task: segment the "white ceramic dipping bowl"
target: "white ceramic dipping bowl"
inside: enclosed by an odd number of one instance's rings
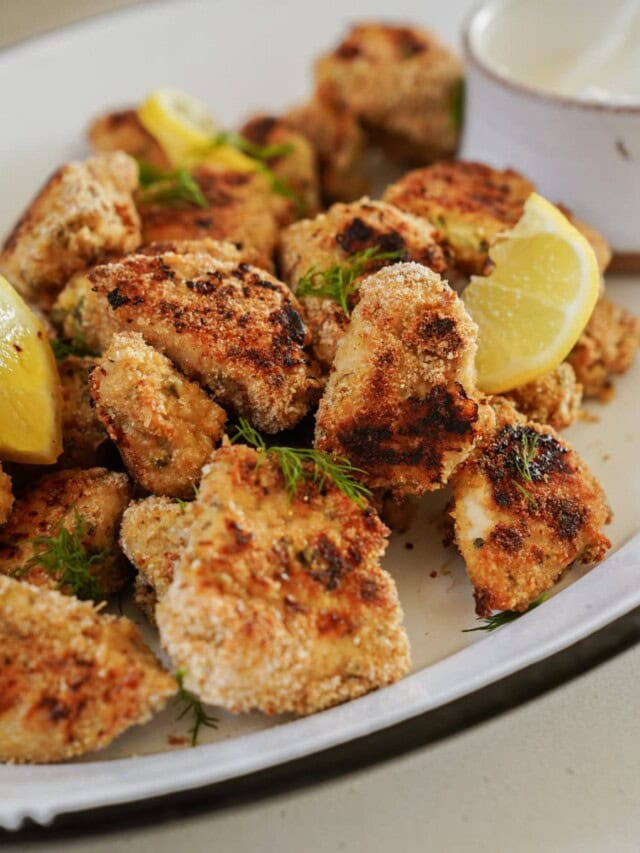
[[[466,24],[464,35],[467,75],[465,126],[460,155],[465,159],[484,161],[498,168],[513,167],[535,182],[538,190],[551,200],[563,202],[580,217],[602,231],[613,247],[617,269],[640,270],[640,99],[627,98],[624,103],[558,94],[544,83],[546,69],[561,68],[567,57],[586,51],[609,26],[617,4],[625,0],[491,0],[475,11]]]

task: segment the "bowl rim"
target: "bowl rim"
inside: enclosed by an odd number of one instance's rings
[[[474,7],[464,21],[462,31],[462,41],[464,58],[467,64],[474,66],[484,74],[503,87],[521,95],[561,106],[581,109],[590,112],[601,112],[636,115],[640,116],[640,97],[637,104],[618,104],[594,99],[573,97],[557,93],[523,81],[504,71],[497,65],[483,57],[477,49],[473,42],[472,32],[480,16],[495,15],[499,8],[522,0],[483,0]]]

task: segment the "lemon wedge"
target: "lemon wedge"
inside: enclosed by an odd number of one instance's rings
[[[138,109],[138,116],[145,129],[158,141],[174,167],[192,167],[201,163],[219,164],[238,171],[256,171],[256,162],[229,144],[213,145],[219,130],[204,104],[192,95],[170,88],[161,88],[151,93]]]
[[[568,355],[586,325],[598,299],[600,277],[596,257],[589,243],[556,207],[535,192],[526,201],[523,214],[514,228],[500,236],[489,252],[495,267],[488,277],[473,277],[463,294],[465,306],[480,328],[477,357],[478,386],[487,393],[501,393],[533,380],[559,365]]]
[[[43,325],[5,278],[0,275],[0,459],[20,462],[48,464],[55,462],[62,450],[60,381],[55,360]]]

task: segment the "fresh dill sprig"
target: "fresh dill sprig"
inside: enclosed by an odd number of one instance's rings
[[[70,587],[74,595],[81,599],[95,599],[104,594],[99,582],[92,570],[92,566],[102,561],[107,555],[106,551],[90,553],[83,542],[86,532],[86,523],[74,506],[74,526],[70,531],[60,521],[54,536],[42,536],[33,538],[31,542],[37,550],[32,556],[15,574],[23,575],[35,566],[39,566],[58,581],[58,589]]]
[[[63,360],[68,357],[73,356],[82,357],[96,355],[88,346],[85,337],[79,329],[74,332],[73,340],[65,340],[58,338],[49,341],[56,360]]]
[[[512,479],[512,483],[516,488],[529,502],[534,508],[537,507],[537,502],[535,498],[528,489],[516,480]]]
[[[181,512],[185,512],[189,504],[189,501],[187,501],[178,497],[176,497],[175,499],[174,497],[174,502],[180,507],[181,511]]]
[[[400,258],[401,250],[384,251],[375,245],[352,255],[342,264],[337,264],[325,269],[319,269],[314,266],[310,267],[300,279],[296,288],[296,296],[310,296],[327,298],[337,302],[348,317],[350,312],[348,301],[351,294],[359,288],[358,278],[366,271],[370,263]]]
[[[533,482],[533,477],[531,469],[532,464],[536,455],[539,438],[539,434],[523,429],[521,436],[521,446],[517,450],[514,457],[514,463],[519,476],[524,480],[528,482]]]
[[[463,632],[488,631],[489,632],[493,631],[504,625],[516,620],[527,613],[539,606],[546,600],[547,595],[543,594],[537,599],[524,611],[514,611],[508,610],[499,612],[482,619],[483,624],[473,628],[463,630]]]
[[[185,673],[179,669],[175,675],[179,688],[174,704],[182,705],[184,706],[175,720],[179,721],[189,714],[192,714],[192,724],[189,730],[191,747],[196,746],[200,729],[202,726],[215,729],[218,729],[218,719],[211,715],[207,714],[201,702],[192,692],[185,688],[184,683]]]
[[[273,192],[292,201],[296,209],[296,213],[301,216],[307,212],[306,202],[300,196],[288,183],[274,173],[268,164],[271,160],[286,156],[294,150],[293,144],[288,143],[260,146],[250,141],[240,134],[230,131],[222,131],[211,142],[212,149],[222,145],[229,145],[243,153],[255,162],[256,171],[263,175],[268,181]]]
[[[361,469],[354,467],[345,457],[333,457],[326,453],[313,449],[276,446],[267,446],[262,436],[242,417],[236,429],[236,434],[231,438],[232,444],[241,439],[265,456],[274,455],[282,472],[290,499],[294,498],[301,480],[309,480],[321,490],[329,479],[341,491],[361,508],[365,507],[371,494],[370,490],[354,478],[354,474],[361,473]]]
[[[176,202],[187,202],[202,208],[208,207],[208,202],[198,184],[191,173],[186,168],[179,168],[173,171],[164,170],[142,161],[138,161],[139,173],[140,195],[141,200],[148,203],[163,204],[172,204]]]

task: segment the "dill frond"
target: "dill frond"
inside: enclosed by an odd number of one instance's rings
[[[519,476],[524,480],[528,482],[533,482],[533,477],[531,467],[536,455],[539,439],[539,435],[535,432],[523,429],[521,435],[521,445],[517,450],[514,456],[514,463]]]
[[[156,204],[172,204],[176,202],[187,202],[202,208],[208,208],[208,203],[193,175],[186,168],[180,168],[173,171],[164,170],[138,160],[140,191],[140,197],[142,201]]]
[[[314,449],[277,446],[268,447],[262,436],[245,419],[241,418],[232,439],[232,443],[242,440],[257,450],[262,456],[274,455],[283,475],[290,500],[295,497],[300,482],[304,480],[310,481],[320,489],[329,481],[360,507],[365,507],[371,494],[370,490],[354,478],[354,474],[363,473],[361,469],[354,467],[345,457],[334,457],[326,453]]]
[[[488,631],[489,632],[493,631],[504,625],[514,621],[542,604],[546,599],[548,595],[544,594],[537,599],[524,611],[512,611],[508,610],[499,612],[491,615],[481,620],[483,624],[473,628],[463,630],[463,632]]]
[[[399,259],[402,253],[400,250],[390,251],[384,251],[375,245],[352,255],[342,264],[337,264],[325,269],[320,269],[314,266],[309,268],[299,281],[295,291],[297,296],[310,296],[327,298],[336,302],[348,317],[349,314],[349,296],[359,288],[358,278],[365,273],[369,265],[376,262]]]
[[[102,595],[103,591],[98,580],[92,570],[92,566],[104,560],[107,555],[106,551],[90,553],[83,542],[86,531],[85,521],[74,506],[74,526],[72,530],[65,528],[61,520],[54,536],[42,536],[31,540],[33,547],[38,549],[32,556],[15,574],[24,575],[33,567],[39,566],[58,581],[58,589],[69,587],[79,599],[96,599]]]
[[[192,692],[185,688],[184,683],[185,672],[178,670],[175,675],[179,689],[173,704],[184,706],[175,720],[179,721],[190,714],[192,717],[192,724],[189,730],[191,747],[196,746],[200,729],[202,726],[215,729],[218,729],[218,719],[211,715],[207,714],[201,702]]]

